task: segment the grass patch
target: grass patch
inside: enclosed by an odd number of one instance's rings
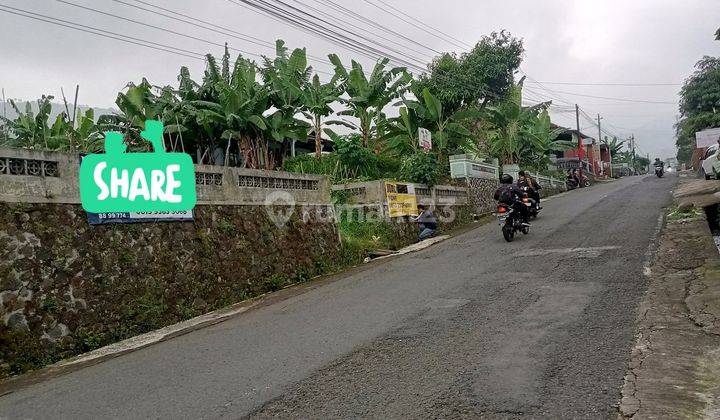
[[[666,218],[668,222],[673,222],[689,220],[696,219],[703,216],[704,214],[703,212],[693,207],[689,211],[683,212],[679,210],[677,206],[672,206],[667,213]]]

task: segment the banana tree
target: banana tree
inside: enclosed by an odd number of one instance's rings
[[[9,101],[17,115],[14,119],[0,118],[6,124],[10,135],[7,141],[10,146],[36,149],[63,150],[68,148],[70,141],[69,136],[73,129],[72,124],[64,112],[59,114],[51,124],[52,96],[43,95],[37,102],[38,108],[37,115],[28,101],[25,105],[25,110],[21,111],[18,106],[13,100]]]
[[[521,102],[522,96],[522,82],[512,87],[507,98],[494,106],[490,106],[485,109],[486,120],[491,125],[486,134],[489,144],[491,154],[499,159],[504,164],[514,164],[519,162],[521,152],[532,138],[531,129],[537,122],[537,116],[545,104],[541,104],[531,107],[523,107]]]
[[[339,101],[342,90],[337,84],[334,77],[329,83],[322,84],[319,79],[318,75],[314,75],[312,82],[307,84],[303,90],[303,99],[306,110],[303,114],[312,121],[312,126],[315,136],[315,154],[317,158],[321,158],[322,154],[322,144],[323,118],[329,116],[333,111],[330,105],[335,102]]]
[[[397,104],[405,105],[400,108],[400,116],[390,120],[390,129],[388,134],[385,138],[388,142],[387,147],[400,153],[418,150],[418,128],[426,128],[432,132],[433,148],[437,154],[439,162],[443,162],[445,157],[452,145],[458,146],[470,138],[471,134],[461,121],[476,115],[469,111],[460,111],[446,117],[441,102],[425,88],[419,101],[406,99]]]
[[[576,147],[575,142],[558,140],[558,136],[566,130],[560,127],[553,129],[551,119],[546,108],[538,108],[536,117],[528,119],[528,126],[526,127],[524,141],[521,145],[519,154],[523,162],[527,165],[539,169],[545,166],[549,163],[548,153],[552,152],[569,150]]]
[[[263,133],[268,127],[264,114],[269,108],[269,94],[266,88],[256,80],[256,66],[248,60],[238,57],[228,83],[222,78],[215,83],[211,90],[214,96],[208,100],[201,100],[191,101],[194,111],[194,115],[198,123],[206,133],[219,132],[219,137],[228,142],[225,157],[225,164],[227,164],[230,146],[234,140],[238,143],[238,147],[243,157],[244,166],[255,168],[264,167],[270,169],[270,163],[268,145],[264,138]]]
[[[619,154],[624,146],[625,142],[624,140],[620,140],[616,137],[609,141],[606,135],[604,142],[608,147],[611,157],[614,158]]]
[[[276,56],[272,59],[264,56],[264,64],[261,72],[264,84],[269,92],[270,104],[277,110],[268,118],[269,124],[265,136],[268,141],[272,140],[283,147],[287,146],[286,140],[297,141],[307,141],[309,124],[296,118],[299,114],[303,114],[307,111],[306,88],[309,84],[313,68],[308,66],[306,50],[297,48],[290,53],[283,40],[276,40]]]
[[[405,68],[397,67],[386,70],[389,60],[385,58],[378,61],[369,77],[367,77],[361,65],[357,61],[352,60],[350,71],[345,67],[337,55],[333,54],[328,56],[331,62],[335,67],[335,76],[340,82],[341,89],[347,94],[349,98],[341,98],[340,102],[346,106],[345,110],[338,113],[338,115],[357,118],[358,123],[345,120],[328,122],[328,124],[340,124],[359,131],[364,147],[368,147],[371,139],[384,116],[383,109],[393,100],[399,97],[407,90],[412,79]]]

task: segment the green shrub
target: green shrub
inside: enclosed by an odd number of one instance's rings
[[[436,155],[432,153],[418,152],[408,156],[403,159],[400,171],[401,180],[425,184],[431,187],[437,184],[440,176],[440,173]]]

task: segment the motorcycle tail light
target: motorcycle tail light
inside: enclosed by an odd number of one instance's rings
[[[502,206],[499,206],[498,209],[498,213],[505,213],[507,212],[507,208]]]

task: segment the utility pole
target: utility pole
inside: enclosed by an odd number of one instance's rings
[[[4,88],[2,88],[3,111],[3,133],[4,131],[3,141],[6,141],[8,136],[7,118],[6,105],[6,101]]]
[[[582,169],[582,158],[584,154],[583,151],[583,143],[580,130],[579,113],[579,105],[577,104],[575,105],[576,111],[576,124],[578,140],[578,158],[580,166],[581,171]]]
[[[601,122],[601,118],[600,114],[597,115],[598,127],[598,140],[597,138],[598,144],[602,144]],[[600,156],[601,172],[605,173],[604,172],[604,168],[602,165],[602,160]]]
[[[636,164],[636,160],[635,145],[634,134],[632,134],[630,140],[632,152],[632,167],[634,175],[636,171],[635,162]]]

